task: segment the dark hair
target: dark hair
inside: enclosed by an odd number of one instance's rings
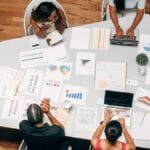
[[[122,128],[120,124],[117,120],[113,120],[109,122],[106,126],[105,131],[104,130],[107,140],[113,145],[114,145],[119,137],[121,136],[122,132]]]
[[[40,5],[34,10],[33,8],[31,15],[33,19],[33,20],[38,21],[48,21],[48,17],[51,15],[54,10],[57,10],[56,6],[52,3],[50,2],[44,2],[40,3]]]
[[[43,121],[43,113],[39,105],[35,104],[32,104],[28,107],[27,112],[27,117],[29,121],[33,124],[39,123]]]
[[[117,12],[119,12],[125,10],[125,0],[114,0],[114,1],[116,8]]]

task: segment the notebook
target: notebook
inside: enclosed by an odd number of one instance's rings
[[[133,93],[123,92],[117,91],[113,91],[107,90],[105,91],[104,104],[104,109],[103,107],[104,111],[103,112],[108,109],[111,109],[113,113],[113,117],[112,120],[117,120],[119,118],[124,118],[125,120],[126,126],[130,126],[131,118],[131,111],[133,99]],[[104,117],[104,114],[103,115]]]
[[[110,43],[114,45],[118,45],[129,46],[138,46],[139,40],[139,31],[136,29],[134,32],[134,36],[132,40],[126,35],[124,35],[119,38],[117,38],[115,34],[116,34],[115,31],[115,29],[112,29],[111,32]],[[125,30],[124,32],[126,32]]]

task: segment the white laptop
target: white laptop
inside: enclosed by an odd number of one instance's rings
[[[105,91],[104,104],[104,109],[103,113],[106,109],[111,109],[113,113],[113,117],[112,120],[115,120],[119,118],[124,118],[125,120],[126,126],[130,126],[131,118],[131,111],[133,99],[133,93],[113,91],[107,90]],[[104,117],[104,114],[103,115]]]

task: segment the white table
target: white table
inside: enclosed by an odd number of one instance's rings
[[[137,47],[125,47],[110,45],[109,51],[105,51],[93,50],[94,51],[91,51],[96,53],[96,61],[101,61],[99,60],[108,61],[123,61],[127,62],[127,78],[131,79],[138,80],[140,86],[150,89],[150,86],[148,86],[144,85],[144,77],[139,76],[137,70],[137,66],[135,61],[135,57],[137,53]],[[0,63],[1,66],[8,66],[13,68],[20,69],[19,60],[19,52],[22,51],[31,50],[30,41],[29,41],[31,37],[30,36],[28,37],[24,37],[10,40],[6,41],[0,42],[0,52],[1,56]],[[101,106],[97,105],[96,102],[98,98],[104,95],[104,91],[95,90],[94,85],[94,76],[80,76],[76,75],[74,69],[73,72],[71,76],[71,80],[65,82],[73,85],[77,85],[84,86],[88,87],[88,91],[87,100],[86,106],[96,107],[98,110],[98,118],[100,118],[96,121],[99,122],[101,119],[102,110]],[[69,59],[69,61],[73,62],[75,65],[75,57],[77,52],[84,52],[81,50],[73,50],[69,48],[70,39],[71,35],[71,29],[69,29],[65,31],[64,38],[65,45],[68,53]],[[74,133],[72,132],[73,126],[72,121],[73,123],[74,118],[71,117],[76,110],[76,107],[73,107],[72,111],[70,112],[70,116],[69,120],[68,127],[66,130],[66,134],[71,137],[75,137],[87,139],[91,139],[84,133]],[[150,29],[149,31],[150,23],[150,15],[145,15],[142,21],[138,27],[140,31],[140,32],[148,34],[150,34]],[[9,120],[0,119],[0,126],[12,128],[18,128],[18,124]],[[82,27],[113,27],[112,23],[109,21],[105,21],[107,22],[104,22],[89,24]],[[135,140],[136,145],[138,146],[150,148],[150,141],[142,140]],[[124,26],[132,22],[133,16],[128,16],[128,18],[122,18],[120,19],[120,23]],[[138,87],[128,86],[127,85],[126,90],[127,91],[135,93],[137,88]],[[41,47],[48,47],[45,40],[40,40],[40,43]],[[2,107],[3,105],[3,101],[0,101],[0,106]],[[0,108],[0,112],[1,114],[1,110]],[[88,52],[90,51],[85,51]]]

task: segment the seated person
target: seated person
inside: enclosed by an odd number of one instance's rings
[[[61,9],[56,7],[52,2],[43,2],[34,10],[33,8],[30,19],[31,26],[29,26],[29,30],[31,30],[27,32],[31,33],[32,31],[34,34],[34,31],[36,35],[41,38],[45,38],[47,34],[55,30],[59,30],[58,31],[61,35],[64,31],[66,27],[67,29],[66,17],[64,13]],[[32,29],[31,27],[32,25]]]
[[[128,132],[125,125],[125,120],[123,118],[119,118],[117,122],[117,120],[111,120],[112,116],[112,112],[109,110],[105,111],[104,120],[99,126],[96,130],[92,137],[91,143],[95,150],[129,150],[135,150],[136,147],[135,146],[134,142]],[[122,133],[122,131],[125,137],[126,143],[121,142],[117,139],[121,136]],[[104,130],[106,137],[106,139],[100,139],[100,138],[102,134],[103,130]]]
[[[56,150],[67,150],[68,145],[64,141],[64,126],[51,114],[50,109],[49,99],[46,99],[46,98],[42,101],[40,106],[36,104],[32,104],[28,107],[27,112],[27,116],[28,120],[24,120],[20,122],[20,126],[19,124],[21,134],[24,140],[28,147],[28,150],[51,150],[49,149]],[[48,117],[52,125],[50,126],[48,123],[44,123],[43,120],[44,114]]]
[[[150,104],[150,97],[146,96],[142,96],[144,97],[139,97],[138,100],[147,104]]]
[[[115,27],[116,31],[116,35],[118,38],[123,35],[126,34],[131,39],[132,39],[134,35],[134,31],[137,26],[140,22],[144,14],[145,2],[145,0],[109,0],[109,6],[110,16]],[[127,33],[123,33],[123,31],[120,25],[119,24],[117,13],[118,12],[123,11],[121,10],[126,11],[126,9],[133,9],[136,8],[136,14],[134,19],[130,27],[129,28],[126,32]]]

